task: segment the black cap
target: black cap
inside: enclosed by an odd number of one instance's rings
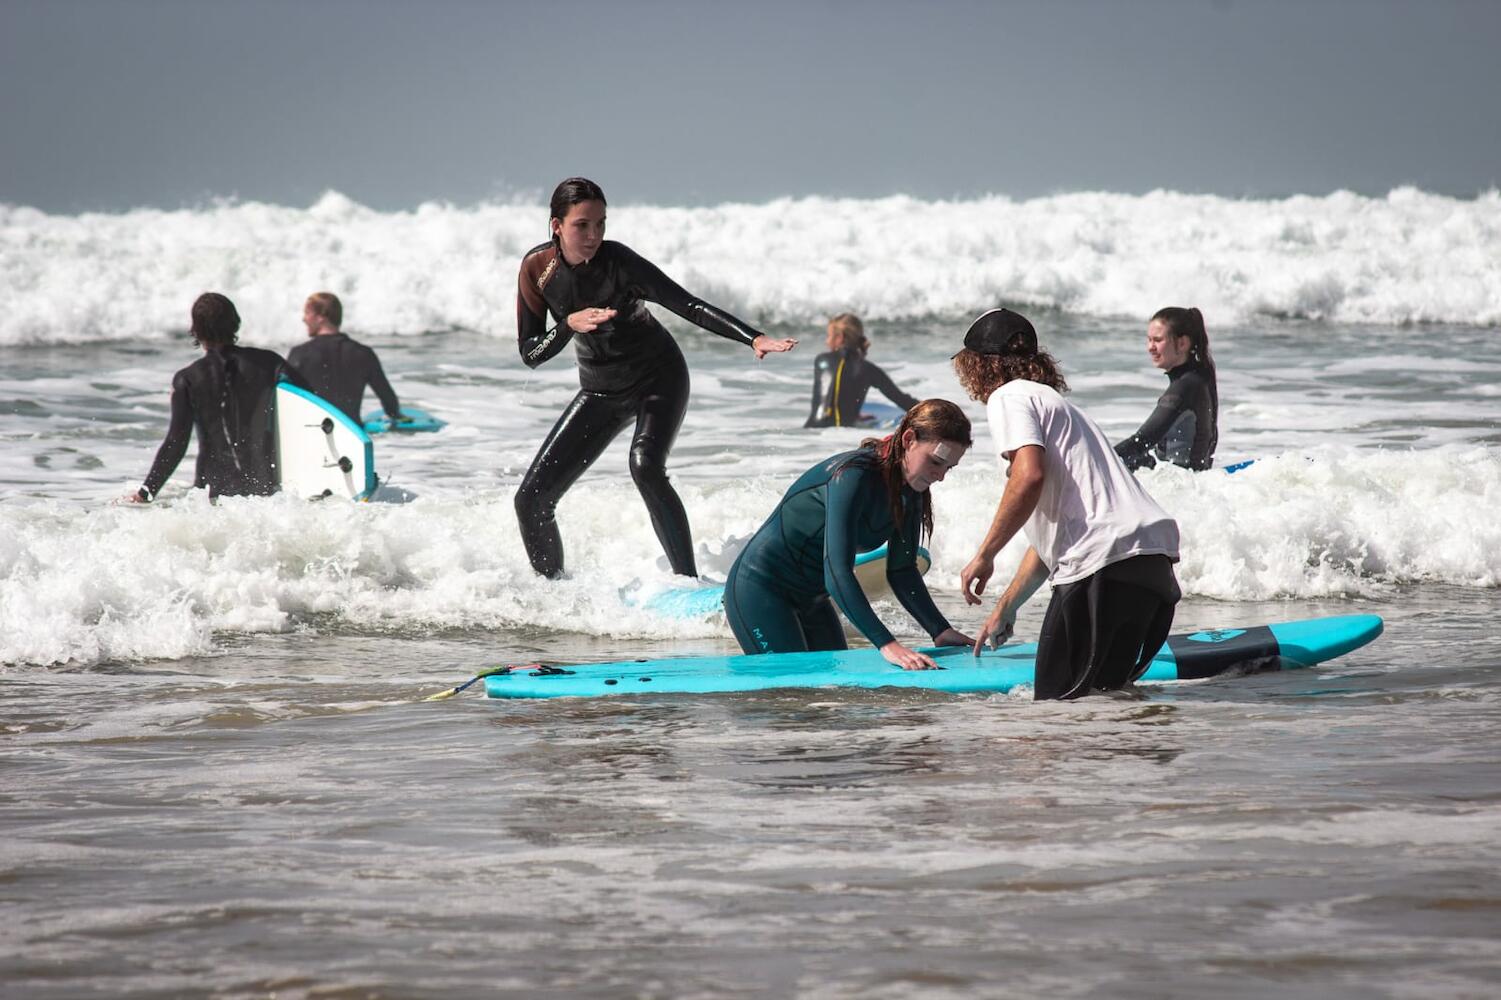
[[[986,355],[1027,355],[1036,354],[1038,350],[1037,335],[1031,323],[1024,316],[1005,308],[997,308],[984,313],[973,322],[966,333],[963,343],[965,348]]]

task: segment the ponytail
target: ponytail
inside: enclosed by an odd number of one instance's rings
[[[1166,307],[1157,311],[1150,319],[1154,322],[1162,322],[1168,329],[1169,335],[1175,337],[1186,337],[1190,338],[1189,359],[1198,363],[1214,374],[1215,367],[1210,349],[1209,340],[1201,311],[1196,307]]]

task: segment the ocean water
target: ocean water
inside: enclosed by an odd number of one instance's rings
[[[719,576],[798,471],[859,441],[858,431],[801,429],[824,316],[851,308],[868,317],[875,359],[910,393],[963,400],[946,361],[972,313],[1002,302],[1029,313],[1086,410],[1118,437],[1143,420],[1165,381],[1144,356],[1145,318],[1162,304],[1200,304],[1220,367],[1222,461],[1258,459],[1236,476],[1156,469],[1141,478],[1183,527],[1181,630],[1350,613],[1382,614],[1388,630],[1375,644],[1319,668],[1143,688],[1143,698],[1036,705],[1026,697],[827,690],[527,704],[421,698],[499,662],[604,660],[732,651],[724,620],[667,621],[639,608],[640,594],[672,582],[617,442],[560,506],[569,577],[543,582],[527,566],[511,511],[515,484],[577,383],[567,356],[532,372],[513,344],[515,264],[544,231],[539,205],[509,204],[378,214],[331,193],[309,209],[230,203],[189,210],[61,217],[0,206],[0,979],[15,996],[544,997],[1491,996],[1501,987],[1501,684],[1501,517],[1501,201],[1399,192],[1254,202],[1160,193],[932,203],[903,199],[612,209],[611,230],[696,292],[804,345],[768,360],[669,319],[692,369],[694,398],[672,459],[707,576]],[[300,300],[319,287],[344,296],[349,330],[377,348],[401,397],[451,421],[439,435],[377,438],[377,468],[411,503],[306,503],[280,497],[210,503],[190,489],[191,453],[156,507],[111,504],[141,481],[165,429],[170,375],[197,355],[184,333],[192,297],[214,287],[238,302],[244,343],[286,351],[300,339]],[[930,587],[961,629],[979,624],[956,579],[983,534],[1003,485],[979,405],[964,401],[978,428],[976,448],[939,487]],[[898,605],[879,606],[898,634],[917,639]],[[1017,630],[1034,636],[1045,600],[1039,594]]]

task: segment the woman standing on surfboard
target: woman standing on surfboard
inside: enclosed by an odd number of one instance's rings
[[[848,648],[835,605],[888,661],[905,669],[934,669],[933,659],[898,642],[872,609],[854,574],[856,553],[888,545],[886,577],[895,596],[938,645],[972,645],[973,640],[952,628],[933,602],[915,562],[921,533],[932,534],[932,502],[928,487],[944,479],[972,444],[970,422],[956,403],[931,398],[909,410],[892,436],[864,441],[860,450],[838,454],[811,468],[797,480],[734,563],[725,586],[725,610],[734,635],[745,653],[789,652]]]
[[[534,369],[559,353],[573,339],[582,387],[542,444],[515,496],[515,506],[528,558],[536,572],[553,579],[563,574],[564,557],[554,510],[563,495],[629,422],[635,424],[630,453],[630,470],[674,573],[697,577],[689,523],[682,503],[669,481],[665,465],[686,408],[690,384],[686,362],[672,337],[644,306],[653,301],[702,328],[752,348],[758,357],[793,349],[797,340],[769,338],[731,315],[689,294],[651,263],[622,244],[605,240],[606,199],[598,184],[576,176],[560,183],[551,197],[551,239],[528,252],[521,263],[517,299],[518,345],[523,362]],[[557,321],[549,329],[548,313]]]

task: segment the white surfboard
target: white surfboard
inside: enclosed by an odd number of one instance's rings
[[[282,490],[311,499],[335,496],[355,500],[365,500],[377,487],[371,438],[361,426],[328,401],[288,383],[278,383],[276,395],[276,419],[279,474]]]

